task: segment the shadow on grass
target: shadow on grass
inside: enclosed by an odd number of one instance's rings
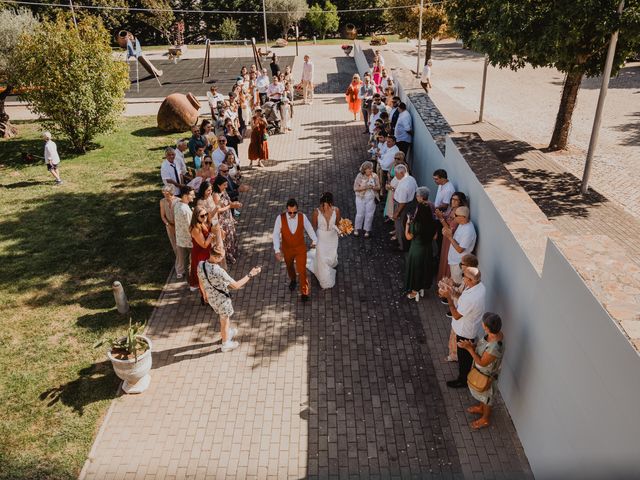
[[[169,133],[163,131],[156,127],[146,127],[144,128],[132,131],[131,134],[137,137],[156,137],[166,135]]]
[[[120,380],[116,376],[109,361],[103,361],[82,369],[78,373],[79,377],[74,380],[45,391],[40,394],[40,400],[47,403],[47,407],[51,407],[60,402],[64,405],[71,408],[76,414],[83,415],[85,407],[93,403],[115,398]]]

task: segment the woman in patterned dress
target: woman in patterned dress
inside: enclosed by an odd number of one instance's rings
[[[235,208],[242,208],[242,202],[232,202],[229,197],[226,191],[229,182],[223,177],[219,176],[215,179],[213,186],[213,200],[217,207],[219,223],[223,233],[224,248],[226,253],[226,260],[228,264],[235,264],[238,253],[238,242],[235,225],[236,223],[231,210]]]
[[[475,430],[490,426],[490,415],[497,387],[496,385],[504,352],[504,337],[501,331],[502,325],[501,317],[495,313],[487,312],[483,315],[482,326],[485,333],[476,346],[468,340],[458,342],[458,347],[467,350],[473,358],[474,368],[492,379],[489,388],[483,392],[478,392],[469,386],[470,393],[479,403],[468,408],[467,412],[471,414],[481,414],[480,418],[471,423],[471,428]]]
[[[226,271],[219,265],[225,258],[224,252],[217,244],[211,251],[207,259],[198,263],[197,272],[200,288],[204,292],[203,298],[219,316],[222,341],[222,352],[227,352],[233,350],[239,346],[239,342],[232,340],[237,334],[237,328],[230,328],[230,318],[234,312],[229,289],[240,289],[252,278],[260,273],[261,267],[255,267],[245,276],[237,281],[230,277]]]

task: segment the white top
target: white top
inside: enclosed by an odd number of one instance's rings
[[[373,134],[375,127],[375,121],[379,119],[380,117],[381,112],[379,110],[379,112],[375,114],[371,114],[369,120],[369,133],[372,134]]]
[[[281,96],[284,92],[284,85],[281,83],[276,84],[272,83],[268,86],[267,90],[267,94],[269,98],[272,98],[277,99],[281,97]]]
[[[383,91],[387,89],[385,88],[388,88],[391,81],[393,80],[392,77],[386,76],[388,77],[382,77],[381,81],[380,86]]]
[[[453,238],[460,247],[464,248],[463,253],[458,253],[452,244],[449,248],[448,255],[448,265],[458,265],[461,261],[464,255],[472,252],[475,246],[477,235],[473,224],[470,220],[467,224],[459,224],[454,233]]]
[[[47,140],[44,147],[44,160],[46,164],[56,165],[60,163],[60,159],[59,155],[57,151],[57,147],[56,143],[51,140]]]
[[[214,95],[210,90],[206,94],[208,101],[209,105],[213,107],[216,107],[218,102],[222,102],[226,99],[223,97],[225,96],[220,93],[219,92]]]
[[[400,151],[396,144],[390,148],[385,144],[384,153],[381,149],[380,166],[383,171],[389,171],[393,165],[394,161],[395,154]]]
[[[381,53],[378,56],[379,65],[381,66],[381,67],[385,65],[384,57],[383,57]]]
[[[455,188],[451,181],[447,181],[447,183],[438,186],[434,204],[438,209],[443,204],[449,205],[451,202],[451,197],[455,192]]]
[[[302,77],[301,80],[303,81],[307,81],[313,83],[314,67],[313,63],[311,61],[303,63]]]
[[[485,287],[481,282],[470,288],[466,288],[459,297],[456,309],[463,317],[457,320],[452,319],[452,328],[457,335],[469,339],[473,339],[477,336],[485,310]]]
[[[281,250],[281,231],[282,227],[281,220],[281,215],[278,215],[275,222],[273,233],[273,241],[274,251],[278,254]],[[312,226],[306,215],[302,214],[304,224],[304,228],[307,234],[315,244],[317,242],[317,238]],[[297,213],[292,219],[287,213],[287,222],[290,232],[295,233],[298,227],[298,217]]]
[[[176,245],[183,248],[192,248],[192,239],[189,228],[192,217],[192,211],[188,204],[183,203],[182,201],[177,201],[174,206],[174,216],[176,236]]]
[[[256,86],[258,90],[259,93],[266,93],[270,82],[268,75],[259,75],[256,80]]]
[[[431,66],[430,66],[426,64],[425,65],[422,72],[421,81],[423,83],[427,83],[427,81],[430,81],[431,77]]]
[[[166,159],[162,162],[161,169],[161,178],[164,185],[171,185],[167,180],[172,180],[178,183],[182,183],[180,175],[181,173],[179,168],[175,161],[172,163]],[[174,185],[174,194],[177,195],[179,194],[180,188]]]
[[[407,174],[400,180],[399,180],[393,195],[393,200],[398,203],[404,204],[412,202],[414,200],[416,191],[418,186],[416,181],[411,175]]]
[[[178,168],[178,172],[183,174],[187,173],[186,161],[185,160],[184,153],[177,148],[175,150],[175,157],[174,162]]]
[[[397,142],[403,141],[404,142],[412,142],[412,135],[408,132],[412,131],[412,121],[410,113],[406,110],[400,113],[395,128],[395,132],[394,132]]]
[[[233,152],[236,162],[238,162],[238,157],[236,152],[233,147],[227,147],[226,152],[218,148],[212,152],[212,159],[216,168],[217,169],[224,161],[227,152],[229,151]]]

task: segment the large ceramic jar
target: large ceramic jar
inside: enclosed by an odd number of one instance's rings
[[[175,93],[166,97],[159,109],[157,116],[157,120],[158,128],[164,131],[171,132],[183,132],[190,129],[197,121],[201,104],[191,92],[186,95],[179,93]]]

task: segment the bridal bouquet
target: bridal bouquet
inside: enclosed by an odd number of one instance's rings
[[[352,223],[349,219],[343,218],[337,223],[336,228],[337,230],[339,235],[342,236],[350,235],[354,230],[353,224]]]

